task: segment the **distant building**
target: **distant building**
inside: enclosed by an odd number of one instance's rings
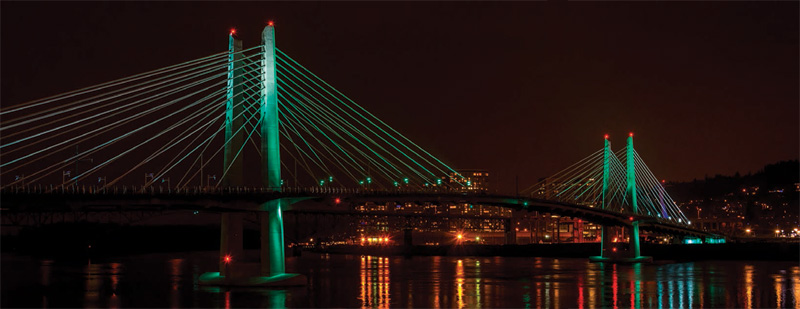
[[[448,180],[451,187],[456,188],[460,191],[480,191],[487,192],[490,188],[490,180],[488,170],[470,169],[468,170],[460,170],[450,173],[450,179]]]

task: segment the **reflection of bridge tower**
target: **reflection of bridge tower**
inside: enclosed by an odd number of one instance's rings
[[[220,273],[209,273],[201,277],[201,283],[224,285],[301,285],[305,283],[305,277],[298,275],[285,273],[284,237],[282,212],[285,202],[281,199],[275,199],[261,205],[260,222],[261,249],[259,270],[251,269],[244,259],[243,248],[243,226],[244,212],[230,212],[221,214]],[[260,66],[261,70],[259,117],[261,141],[261,175],[263,187],[273,191],[281,191],[278,102],[275,53],[275,31],[271,22],[262,32],[263,55]],[[243,186],[243,171],[242,156],[237,153],[244,143],[243,133],[240,129],[243,124],[242,117],[237,117],[244,109],[242,90],[243,68],[242,41],[236,38],[233,31],[229,36],[229,56],[225,127],[224,168],[227,172],[222,179],[223,185],[232,187]],[[261,276],[254,276],[257,271]]]

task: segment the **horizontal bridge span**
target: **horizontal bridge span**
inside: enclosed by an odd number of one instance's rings
[[[657,218],[619,212],[563,202],[514,196],[473,193],[344,190],[340,192],[319,192],[312,190],[291,189],[283,192],[256,190],[221,190],[209,192],[193,191],[131,193],[95,192],[2,192],[3,212],[51,212],[80,210],[85,211],[112,211],[124,209],[178,209],[216,211],[221,212],[252,211],[263,211],[261,205],[272,200],[283,199],[287,211],[293,211],[291,205],[304,200],[314,200],[332,207],[309,209],[297,208],[297,212],[338,213],[345,210],[340,207],[333,207],[337,198],[342,206],[368,203],[396,203],[467,204],[497,206],[515,210],[536,211],[578,218],[603,225],[620,226],[630,226],[634,220],[640,222],[640,228],[655,232],[701,236],[716,236],[684,225]]]

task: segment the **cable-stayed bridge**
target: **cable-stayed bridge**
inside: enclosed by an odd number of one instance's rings
[[[325,201],[332,206],[371,202],[470,203],[545,212],[583,218],[605,225],[603,259],[618,255],[638,259],[638,229],[684,234],[704,234],[694,229],[633,149],[632,135],[625,149],[612,154],[609,143],[598,153],[530,188],[525,196],[501,196],[474,192],[470,180],[397,131],[275,46],[275,28],[269,24],[262,33],[262,44],[246,49],[233,31],[229,34],[227,51],[167,67],[6,108],[0,109],[0,185],[5,211],[57,210],[67,207],[167,207],[183,209],[211,209],[221,212],[220,272],[204,276],[203,283],[243,285],[302,284],[302,277],[284,273],[283,213],[298,201],[313,199]],[[260,276],[245,273],[236,257],[241,256],[243,212],[260,211],[262,250]],[[631,249],[609,252],[611,225],[630,229]]]

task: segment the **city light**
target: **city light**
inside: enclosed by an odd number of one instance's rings
[[[746,233],[750,233],[751,232],[751,228],[750,230],[749,228],[745,230]]]
[[[231,255],[226,255],[224,258],[224,262],[227,264],[231,262],[232,260],[232,259]]]
[[[335,198],[334,202],[336,203],[334,204],[339,204],[341,203],[341,199],[339,198]]]
[[[457,237],[458,240],[460,240],[464,237],[463,236],[462,234],[458,234]]]
[[[476,236],[475,240],[478,241],[480,241],[480,237]]]

